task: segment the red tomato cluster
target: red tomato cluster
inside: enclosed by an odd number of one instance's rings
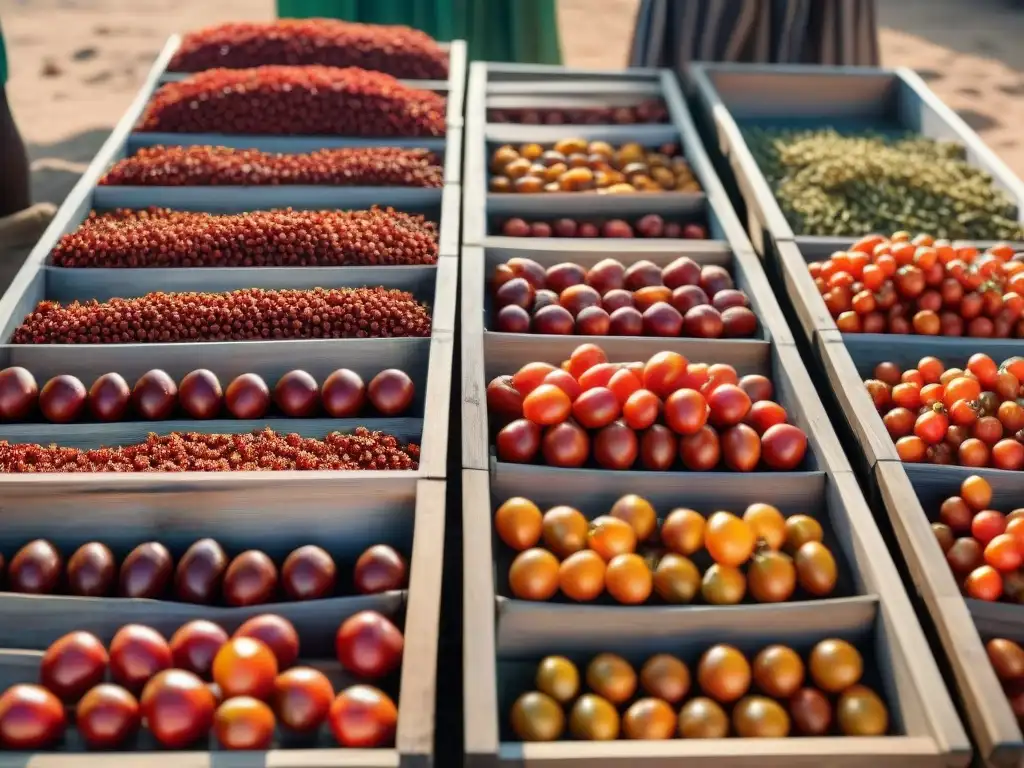
[[[56,640],[41,657],[39,684],[15,684],[0,694],[0,749],[36,751],[56,744],[69,724],[65,706],[74,706],[74,723],[88,749],[111,749],[124,745],[143,725],[163,747],[173,749],[193,748],[198,741],[204,749],[211,731],[223,749],[266,750],[273,744],[278,725],[293,733],[312,733],[326,723],[342,746],[360,748],[383,746],[393,740],[398,710],[388,695],[371,685],[355,684],[335,693],[333,684],[323,673],[311,667],[294,666],[299,654],[299,636],[294,626],[280,615],[263,614],[245,621],[231,637],[221,626],[203,619],[186,623],[168,640],[152,627],[132,623],[119,629],[107,647],[91,632],[74,631]],[[401,664],[404,642],[402,632],[382,614],[364,610],[341,622],[335,637],[336,657],[347,672],[359,678],[380,679],[392,673]]]
[[[779,471],[795,470],[805,458],[808,437],[797,427],[787,423],[786,411],[771,399],[774,387],[766,377],[754,374],[740,378],[732,365],[691,363],[681,354],[669,351],[658,352],[645,362],[610,363],[602,348],[590,343],[578,346],[560,368],[544,362],[528,363],[513,375],[497,377],[487,387],[488,407],[492,417],[503,424],[496,436],[497,457],[502,461],[525,463],[540,457],[545,465],[580,468],[592,458],[603,469],[628,470],[639,462],[643,469],[662,471],[672,469],[678,460],[690,471],[711,471],[722,465],[728,470],[746,472],[761,468]]]
[[[605,259],[587,269],[575,263],[565,262],[546,268],[531,259],[516,257],[497,267],[491,280],[497,312],[495,326],[501,332],[599,336],[644,336],[718,338],[723,337],[748,337],[756,334],[758,322],[745,293],[736,289],[731,274],[721,265],[700,265],[684,255],[663,268],[647,260],[640,260],[627,267],[614,258]]]
[[[1024,602],[1024,572],[1021,568],[1024,563],[1024,508],[1015,509],[1008,514],[989,508],[992,500],[992,488],[984,478],[974,475],[962,481],[959,495],[949,497],[941,504],[938,522],[931,525],[950,567],[967,596],[979,600],[994,601],[1004,598],[1008,601],[1018,603]]]
[[[1016,470],[1024,467],[1024,357],[1011,357],[998,366],[989,355],[979,353],[970,357],[965,368],[948,368],[937,357],[925,356],[916,367],[903,371],[891,361],[876,365],[873,378],[864,381],[903,462],[924,462]]]
[[[847,251],[835,253],[825,262],[812,262],[807,267],[840,331],[847,333],[884,333],[1009,338],[1024,338],[1024,261],[1008,244],[997,244],[981,254],[976,247],[920,235],[912,239],[909,232],[896,232],[890,239],[876,234],[863,237]]]

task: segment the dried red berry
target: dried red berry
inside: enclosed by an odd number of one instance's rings
[[[152,208],[144,210],[121,210],[92,214],[74,231],[62,237],[50,255],[53,265],[66,268],[219,267],[379,266],[436,264],[438,255],[438,226],[421,216],[379,208],[351,211],[298,211],[287,209],[223,215]]]
[[[445,135],[446,99],[434,92],[404,85],[392,76],[355,67],[305,66],[274,66],[240,69],[209,69],[177,82],[166,83],[157,90],[148,104],[137,127],[140,132],[205,133],[256,135],[357,136],[374,137],[437,137]]]
[[[187,33],[167,68],[173,72],[197,72],[218,67],[238,69],[266,64],[296,65],[323,64],[337,67],[356,66],[406,79],[446,79],[448,75],[448,55],[427,33],[406,26],[365,24],[330,19],[282,19],[266,22],[244,22],[224,23]]]
[[[388,434],[359,427],[350,433],[332,432],[322,439],[303,437],[297,434],[280,434],[268,429],[242,434],[173,433],[163,436],[151,433],[144,442],[120,446],[89,449],[0,442],[0,473],[34,473],[231,471],[334,470],[409,470],[418,468],[419,445],[405,443]]]
[[[115,298],[108,301],[72,302],[64,305],[53,301],[41,301],[12,336],[13,344],[104,344],[201,342],[280,339],[429,337],[431,330],[430,310],[407,292],[382,287],[295,290],[245,289],[222,293],[152,293],[131,299]]]
[[[440,188],[443,184],[443,169],[434,153],[428,150],[391,147],[358,147],[325,149],[303,154],[285,154],[227,147],[194,145],[190,146],[157,146],[140,148],[135,154],[116,163],[100,181],[99,185],[118,186],[222,186],[311,185]]]

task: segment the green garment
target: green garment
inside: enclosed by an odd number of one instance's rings
[[[0,88],[6,84],[8,77],[8,71],[7,60],[2,27],[0,27]]]
[[[549,64],[561,64],[561,59],[555,0],[277,0],[278,16],[284,18],[334,18],[365,23],[402,24],[423,30],[439,41],[467,40],[469,60]]]

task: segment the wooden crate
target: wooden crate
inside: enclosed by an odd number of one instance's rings
[[[938,508],[944,498],[956,494],[963,479],[975,473],[973,469],[958,467],[939,468],[884,461],[876,464],[875,473],[885,509],[891,521],[915,586],[926,606],[948,660],[979,755],[987,766],[1009,768],[1024,765],[1024,738],[991,666],[982,642],[993,637],[1004,637],[1024,642],[1024,612],[1019,606],[1007,604],[987,604],[964,598],[930,527],[930,523],[938,518]],[[1018,504],[1024,489],[1024,480],[1019,473],[1002,473],[987,476],[994,489],[994,508],[1006,509]]]
[[[693,65],[688,71],[688,88],[704,114],[713,122],[720,152],[732,170],[747,209],[748,227],[756,252],[765,257],[772,241],[796,242],[799,247],[814,246],[832,251],[844,248],[853,239],[806,237],[791,228],[741,134],[738,121],[748,119],[800,119],[804,124],[834,124],[870,127],[891,127],[916,131],[930,138],[954,141],[964,146],[969,161],[989,174],[1018,206],[1018,216],[1024,216],[1024,185],[959,116],[942,102],[913,71],[904,68],[828,67],[801,65],[749,65],[718,63]]]
[[[98,525],[112,532],[106,540],[120,557],[132,546],[156,536],[178,555],[189,542],[210,534],[233,553],[257,546],[280,560],[293,545],[315,541],[333,552],[343,574],[363,547],[384,540],[410,555],[409,589],[365,597],[345,597],[297,603],[278,603],[246,608],[221,608],[153,600],[0,594],[0,611],[6,618],[0,637],[0,653],[0,689],[19,682],[37,682],[42,651],[54,640],[69,631],[85,629],[107,643],[122,624],[141,622],[169,636],[179,625],[196,618],[210,619],[231,631],[250,616],[271,611],[291,620],[302,638],[302,661],[321,669],[339,686],[353,683],[334,659],[334,631],[344,618],[364,609],[377,610],[404,627],[405,647],[401,671],[381,685],[395,698],[400,712],[395,747],[376,750],[338,749],[324,732],[313,740],[249,755],[265,765],[335,767],[427,764],[432,758],[442,563],[445,482],[413,479],[372,484],[350,482],[345,492],[346,506],[339,510],[336,493],[311,485],[256,494],[236,493],[210,498],[198,493],[163,498],[161,506],[139,506],[137,496],[115,495],[101,500],[82,517],[80,497],[68,496],[42,514],[28,499],[15,499],[3,509],[4,534],[0,546],[8,547],[38,536],[47,537],[66,552],[93,538]],[[0,766],[37,765],[58,767],[98,763],[120,766],[214,766],[226,759],[210,737],[208,751],[162,751],[146,733],[138,737],[135,751],[106,754],[81,754],[84,747],[76,730],[70,727],[65,741],[53,752],[32,754],[0,751]]]

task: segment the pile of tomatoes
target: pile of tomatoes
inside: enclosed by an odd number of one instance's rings
[[[962,482],[959,495],[948,497],[939,508],[939,521],[931,525],[951,569],[967,596],[978,600],[995,601],[1002,599],[1012,602],[1024,604],[1024,508],[1018,508],[1006,514],[990,508],[992,497],[992,487],[984,478],[976,475],[967,478]]]
[[[540,457],[547,466],[581,467],[591,460],[604,469],[628,470],[639,462],[643,469],[665,471],[681,462],[686,469],[708,472],[721,466],[732,471],[749,472],[759,468],[786,472],[800,467],[807,449],[807,437],[800,428],[787,423],[787,412],[771,398],[774,391],[770,380],[756,373],[740,378],[732,365],[691,363],[680,352],[660,351],[644,362],[610,363],[603,349],[589,342],[576,348],[560,368],[545,362],[529,362],[513,375],[497,377],[487,385],[488,408],[492,420],[502,424],[495,438],[498,460],[525,464]]]
[[[169,640],[151,627],[131,623],[119,629],[107,647],[95,634],[76,630],[54,641],[40,659],[39,684],[16,683],[0,694],[0,749],[34,751],[54,746],[63,737],[72,707],[75,727],[89,749],[106,750],[129,745],[143,726],[161,747],[168,749],[206,748],[211,731],[223,750],[267,750],[273,744],[279,725],[286,733],[314,735],[326,724],[341,746],[357,748],[383,747],[394,739],[398,711],[390,696],[372,685],[352,684],[335,694],[334,683],[318,668],[296,665],[301,643],[295,627],[281,615],[265,614],[250,618],[231,635],[212,621],[196,620],[182,625]],[[405,643],[401,630],[376,611],[362,611],[341,622],[334,639],[337,659],[344,671],[355,678],[384,679],[400,666]]]
[[[510,589],[515,598],[548,601],[558,594],[577,602],[592,602],[606,593],[617,603],[632,605],[645,603],[655,595],[667,604],[686,604],[699,601],[714,605],[735,605],[748,596],[756,603],[787,602],[799,591],[802,598],[828,597],[836,587],[837,562],[822,541],[823,529],[815,519],[805,515],[784,516],[776,507],[761,503],[751,504],[741,517],[726,511],[715,511],[707,519],[695,510],[677,507],[660,522],[653,504],[634,493],[618,499],[607,514],[589,521],[577,508],[557,505],[544,513],[531,501],[521,497],[510,498],[499,507],[494,518],[495,529],[504,543],[518,552],[509,570]]]
[[[916,367],[903,371],[893,362],[879,363],[874,370],[874,378],[865,381],[865,386],[895,443],[898,456],[905,462],[925,462],[1015,470],[1024,469],[1024,357],[1011,357],[998,366],[988,355],[978,353],[970,357],[964,368],[949,368],[939,359],[929,356],[922,358]]]
[[[898,231],[889,238],[874,234],[862,238],[846,251],[834,253],[827,261],[810,263],[807,267],[841,333],[882,333],[1009,338],[1024,338],[1024,261],[1009,244],[996,244],[983,253],[973,246]]]
[[[748,337],[756,334],[758,322],[745,293],[736,289],[731,274],[721,265],[700,265],[688,257],[682,256],[663,268],[647,260],[640,260],[627,267],[615,258],[604,259],[588,269],[571,262],[556,264],[546,269],[532,259],[516,257],[496,267],[491,283],[497,312],[495,324],[501,332],[599,336],[643,336],[716,338],[723,337]]]
[[[1014,640],[1003,638],[992,638],[986,644],[986,650],[990,661],[997,676],[1003,687],[1009,703],[1020,725],[1024,725],[1024,648]]]
[[[859,651],[845,640],[829,638],[816,643],[805,662],[797,652],[785,645],[769,645],[749,660],[739,649],[722,643],[708,648],[699,658],[693,676],[688,665],[676,656],[662,652],[645,660],[638,673],[626,658],[612,653],[601,653],[588,662],[583,674],[570,659],[560,656],[547,656],[539,663],[534,680],[535,689],[520,695],[510,709],[512,731],[524,742],[553,741],[564,736],[568,711],[568,730],[573,739],[586,740],[701,738],[781,738],[789,736],[881,736],[889,731],[888,711],[880,695],[861,683],[865,665]]]

